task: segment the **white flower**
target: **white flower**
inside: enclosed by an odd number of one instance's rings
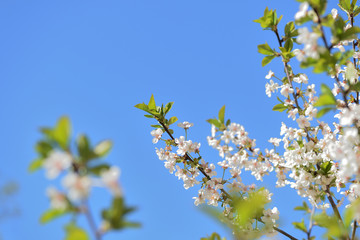
[[[292,120],[295,120],[296,118],[297,113],[298,115],[298,110],[299,109],[295,108],[291,110],[290,110],[288,114],[288,118],[292,118]]]
[[[305,113],[305,115],[309,117],[309,120],[312,120],[313,118],[314,116],[315,118],[318,110],[317,109],[312,106],[314,105],[309,105],[306,110]]]
[[[265,77],[267,79],[269,79],[274,76],[274,71],[273,73],[270,69],[268,73]]]
[[[304,27],[298,29],[299,34],[297,38],[297,40],[300,44],[304,44],[304,48],[303,51],[306,57],[310,57],[316,59],[319,57],[317,39],[318,41],[319,36],[317,33],[313,32],[309,32],[308,28]]]
[[[187,129],[188,129],[194,125],[193,123],[190,123],[186,121],[182,122],[184,123],[178,123],[178,127],[180,127],[186,130]]]
[[[296,21],[297,20],[298,20],[306,16],[307,15],[307,11],[309,7],[309,6],[308,2],[304,2],[300,5],[299,10],[295,15],[294,17]]]
[[[216,133],[216,126],[212,124],[211,127],[211,137],[214,138]]]
[[[302,61],[306,60],[305,52],[302,50],[298,49],[294,49],[293,52],[295,55],[298,61],[302,62]]]
[[[44,162],[43,165],[46,170],[46,177],[50,179],[53,179],[57,177],[62,171],[67,169],[71,166],[72,162],[72,156],[65,152],[56,150],[51,152]]]
[[[265,87],[266,89],[266,95],[269,97],[271,97],[271,94],[274,93],[279,86],[278,84],[273,82],[273,80],[270,80],[270,83],[266,83]]]
[[[307,118],[303,115],[302,115],[296,120],[299,126],[299,128],[311,127],[310,126],[310,124]]]
[[[355,68],[353,63],[351,62],[350,61],[347,65],[347,66],[345,70],[345,77],[347,81],[348,79],[351,84],[355,84],[357,82],[359,75],[358,77],[357,69]]]
[[[50,202],[51,208],[55,209],[59,209],[63,210],[67,208],[68,204],[67,199],[66,201],[66,196],[55,188],[56,187],[48,187],[46,190],[46,195],[50,198]]]
[[[353,58],[359,59],[360,57],[360,52],[359,51],[356,51],[355,53],[354,51]]]
[[[306,74],[301,74],[297,77],[294,77],[293,80],[294,82],[307,84],[308,82],[308,78]]]
[[[281,88],[280,92],[283,96],[287,97],[295,91],[293,90],[295,89],[291,88],[290,84],[284,84],[286,85],[282,85]]]
[[[62,182],[63,186],[68,190],[68,196],[70,200],[76,201],[85,199],[88,195],[90,191],[91,185],[91,181],[89,177],[85,176],[79,176],[78,174],[72,173],[68,173],[64,178]]]
[[[337,9],[333,8],[331,11],[331,12],[333,19],[336,19],[338,15],[338,13]]]
[[[339,42],[338,44],[333,47],[336,48],[340,50],[340,52],[345,52],[345,49],[342,43],[343,42]]]
[[[112,166],[111,168],[107,170],[102,172],[100,176],[101,176],[101,180],[106,187],[108,187],[111,192],[114,196],[122,196],[122,192],[118,182],[119,177],[121,172],[119,168],[116,166]]]
[[[151,131],[151,135],[154,137],[152,141],[155,145],[161,138],[163,133],[162,129],[158,128],[158,129]]]
[[[270,138],[268,141],[268,142],[273,144],[274,146],[278,147],[280,143],[282,140],[278,138]]]

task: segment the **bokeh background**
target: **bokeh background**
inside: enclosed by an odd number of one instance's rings
[[[175,101],[171,114],[180,120],[195,123],[189,132],[189,138],[202,143],[201,150],[206,161],[217,163],[220,159],[217,152],[207,145],[206,136],[210,135],[210,126],[205,120],[216,116],[221,106],[226,104],[226,117],[243,125],[261,148],[269,147],[268,138],[279,136],[281,121],[290,122],[284,114],[270,110],[277,103],[275,98],[269,99],[265,94],[265,76],[270,69],[282,76],[282,63],[277,59],[265,68],[261,67],[262,56],[257,53],[257,45],[267,42],[273,47],[277,46],[275,35],[269,31],[264,31],[253,20],[261,16],[267,5],[285,16],[280,25],[281,32],[286,22],[292,20],[299,7],[297,1],[281,0],[225,0],[120,0],[88,1],[2,0],[0,4],[0,131],[1,161],[0,176],[1,185],[14,180],[19,186],[19,192],[11,198],[11,207],[16,206],[21,210],[20,215],[0,220],[0,233],[3,239],[64,239],[62,225],[70,220],[66,216],[45,225],[39,224],[38,217],[50,206],[44,191],[48,185],[59,185],[59,181],[50,181],[45,178],[43,170],[30,175],[26,168],[36,156],[33,146],[40,137],[38,130],[40,126],[53,126],[60,115],[67,115],[73,120],[73,137],[86,132],[94,143],[104,139],[112,139],[115,147],[106,160],[122,168],[121,180],[127,203],[139,208],[129,219],[142,222],[143,228],[110,233],[103,239],[198,239],[217,231],[223,236],[231,236],[219,223],[196,208],[192,199],[197,189],[185,190],[179,180],[168,172],[157,158],[150,133],[154,120],[143,117],[143,112],[132,107],[138,103],[148,100],[153,93],[157,104]],[[257,185],[268,187],[274,194],[273,198],[280,211],[281,227],[301,237],[301,232],[292,229],[291,222],[302,217],[301,213],[294,213],[293,207],[302,202],[295,192],[288,188],[278,189],[274,187],[275,177],[269,176]],[[100,223],[99,209],[109,205],[110,197],[104,189],[94,189],[91,194],[91,205],[98,224]],[[322,76],[314,76],[305,71],[313,81],[319,84],[330,80]],[[246,183],[256,182],[254,178],[245,174],[243,178]],[[180,128],[174,127],[176,137],[183,134]],[[89,228],[82,218],[79,225]],[[293,67],[298,64],[295,59],[290,63]],[[335,7],[335,0],[328,3]]]

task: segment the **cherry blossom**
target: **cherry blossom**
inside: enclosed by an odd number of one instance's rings
[[[57,150],[50,152],[49,156],[45,159],[43,165],[46,171],[46,177],[50,179],[54,179],[55,178],[63,171],[67,169],[71,166],[72,162],[72,156],[69,154],[65,152]]]

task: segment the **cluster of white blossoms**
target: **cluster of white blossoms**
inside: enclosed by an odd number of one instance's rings
[[[194,197],[195,205],[204,204],[218,206],[220,202],[225,215],[230,217],[233,212],[230,194],[241,194],[244,199],[256,190],[256,185],[245,186],[240,176],[243,171],[250,171],[256,180],[262,181],[265,176],[274,171],[277,178],[276,187],[283,187],[288,186],[297,191],[298,195],[308,200],[313,207],[314,211],[318,209],[325,210],[332,207],[334,212],[344,203],[344,194],[351,203],[360,196],[360,109],[358,92],[356,97],[351,91],[358,82],[359,74],[356,66],[356,59],[360,58],[360,52],[354,52],[354,64],[349,61],[345,67],[335,66],[332,72],[336,81],[332,90],[327,88],[331,92],[323,105],[316,105],[320,100],[315,89],[315,84],[309,82],[308,76],[303,73],[296,74],[288,63],[288,59],[283,58],[286,76],[280,77],[270,70],[265,77],[268,81],[265,86],[265,92],[268,97],[278,94],[279,103],[273,110],[286,111],[288,122],[280,124],[280,138],[270,138],[269,143],[273,144],[274,148],[261,150],[256,147],[256,140],[251,138],[242,125],[233,122],[216,126],[212,124],[211,135],[207,137],[208,144],[219,152],[221,160],[217,164],[223,171],[222,177],[218,177],[214,164],[206,163],[199,153],[200,143],[194,143],[183,136],[166,140],[166,148],[155,149],[159,159],[165,161],[165,167],[183,181],[186,189],[200,184],[198,196]],[[345,45],[354,44],[353,39],[342,41],[336,45],[327,46],[323,47],[318,43],[320,36],[327,45],[324,33],[318,31],[314,32],[304,27],[298,29],[297,43],[304,45],[303,49],[292,50],[299,61],[303,62],[308,58],[319,59],[324,52],[336,48],[341,52],[345,51]],[[276,233],[273,228],[277,226],[276,222],[279,217],[279,210],[275,207],[263,210],[262,222],[271,227],[268,234]],[[318,24],[320,20],[314,10],[309,10],[308,2],[303,2],[295,16],[295,20],[299,21],[308,17]],[[335,121],[329,124],[316,119],[320,111],[328,110],[329,105],[336,111],[335,116],[340,122]],[[154,136],[153,143],[157,143],[164,132],[161,128],[150,132]],[[338,15],[337,9],[332,9],[330,18],[337,19]],[[178,125],[186,130],[193,125],[185,122]],[[326,106],[319,111],[315,106]],[[355,215],[360,217],[360,207]],[[344,27],[345,31],[350,28],[351,24]],[[197,154],[197,158],[191,156],[191,152]],[[339,41],[332,38],[332,43]],[[279,38],[280,47],[283,43]],[[171,150],[175,145],[176,151]],[[336,189],[337,195],[332,189]],[[249,221],[250,226],[254,223]]]
[[[46,177],[50,179],[56,179],[62,172],[66,172],[66,174],[61,181],[64,188],[65,188],[65,192],[61,192],[54,187],[49,187],[46,191],[47,195],[49,198],[51,207],[57,209],[66,209],[70,201],[78,202],[84,200],[88,197],[93,186],[100,186],[108,188],[113,195],[114,196],[121,196],[122,192],[118,180],[120,173],[120,169],[114,166],[100,173],[100,179],[91,178],[88,174],[80,174],[73,170],[75,162],[71,154],[58,150],[54,150],[49,153],[48,156],[44,161],[43,165],[46,171]]]
[[[213,206],[219,206],[220,202],[224,209],[224,214],[231,219],[233,214],[228,193],[237,195],[241,192],[245,197],[247,193],[253,193],[257,188],[254,184],[247,186],[243,183],[240,176],[242,169],[250,170],[257,180],[262,180],[264,176],[275,169],[268,159],[263,158],[263,161],[259,161],[255,158],[260,157],[258,148],[256,148],[255,140],[249,138],[247,133],[241,125],[232,122],[219,136],[215,136],[217,130],[213,125],[212,130],[212,136],[207,137],[209,145],[218,150],[220,157],[225,159],[218,163],[224,171],[228,170],[227,177],[217,177],[216,167],[213,163],[209,163],[202,159],[199,152],[200,144],[187,140],[182,136],[175,138],[171,144],[168,140],[164,140],[167,144],[165,148],[156,148],[156,152],[160,160],[164,161],[164,164],[171,174],[175,173],[176,176],[183,181],[185,190],[196,185],[201,187],[198,191],[198,196],[193,197],[195,206],[206,203]],[[278,218],[279,211],[274,207],[273,209],[265,210],[262,220],[266,226],[270,226],[266,233],[269,235],[276,233],[272,227],[277,226],[275,222]],[[263,192],[270,203],[272,194],[264,188]],[[159,133],[165,131],[157,129],[150,132],[153,137],[155,131]],[[279,144],[280,139],[271,139],[275,144]],[[188,121],[178,125],[181,127],[187,125]],[[198,158],[191,156],[192,153],[198,154]],[[238,150],[233,153],[234,149]],[[175,145],[175,150],[172,149]]]

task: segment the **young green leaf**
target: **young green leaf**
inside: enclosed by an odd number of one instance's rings
[[[71,124],[69,118],[65,116],[62,116],[58,121],[55,127],[52,132],[52,136],[53,138],[59,145],[63,150],[67,150],[68,146],[70,142],[71,130]]]
[[[288,107],[283,104],[278,104],[274,106],[272,110],[275,111],[283,112],[283,111],[288,109]]]
[[[296,229],[298,229],[306,233],[307,231],[304,221],[304,220],[303,218],[301,222],[294,222],[292,223]]]
[[[66,209],[49,209],[41,215],[40,219],[40,223],[44,224],[49,222],[56,218],[60,217],[66,214],[67,213]]]
[[[50,143],[49,143],[45,141],[40,141],[35,145],[35,149],[38,154],[39,152],[39,155],[45,158],[53,148]]]
[[[320,109],[317,114],[316,117],[317,118],[319,118],[326,114],[328,112],[332,110],[335,110],[335,107],[326,107],[321,109]]]
[[[218,116],[220,123],[225,123],[225,104],[219,111]]]
[[[95,146],[94,151],[94,152],[97,156],[102,157],[106,156],[110,151],[112,147],[112,141],[108,140],[105,140],[101,142]]]
[[[100,176],[101,173],[109,169],[111,167],[107,164],[102,164],[89,168],[89,171],[93,174],[97,176]]]
[[[334,105],[336,104],[336,100],[335,100],[329,95],[321,95],[317,101],[314,105],[316,107],[318,107],[330,105]]]
[[[65,240],[88,240],[90,239],[86,231],[83,229],[77,226],[73,223],[71,223],[65,226],[66,235]]]
[[[174,103],[175,102],[170,102],[166,104],[165,107],[165,115],[170,111]]]
[[[178,122],[178,118],[174,116],[175,117],[171,117],[169,120],[168,125],[170,125],[176,122],[177,120]]]
[[[221,124],[218,119],[210,119],[206,120],[207,122],[213,125],[218,128],[221,128]]]
[[[258,52],[264,55],[274,55],[275,52],[274,51],[267,43],[259,45],[258,46]]]
[[[153,94],[152,93],[150,100],[148,104],[148,108],[151,110],[156,110],[156,106]]]
[[[270,63],[276,56],[274,55],[270,56],[267,56],[263,58],[262,63],[262,67],[263,67]]]
[[[141,103],[134,106],[135,107],[139,109],[143,110],[147,112],[149,112],[149,108],[145,103]]]
[[[33,160],[30,164],[28,168],[28,170],[30,173],[35,172],[35,171],[40,169],[42,167],[44,160],[43,158],[40,158]]]

